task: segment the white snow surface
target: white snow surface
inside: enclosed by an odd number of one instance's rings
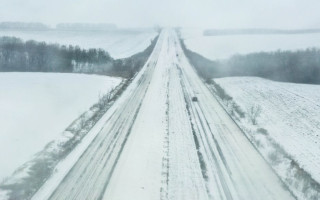
[[[103,76],[75,74],[49,73],[0,73],[0,176],[0,181],[12,174],[15,169],[30,159],[36,153],[43,149],[46,144],[51,141],[60,137],[65,128],[84,112],[88,110],[94,103],[98,102],[99,95],[105,94],[120,83],[122,79]]]
[[[146,64],[125,91],[75,149],[57,166],[53,175],[40,189],[32,199],[66,200],[71,199],[137,199],[141,200],[160,199],[204,199],[292,199],[290,193],[283,188],[281,182],[243,134],[221,107],[195,72],[184,55],[179,43],[177,36],[173,30],[164,30],[161,34],[152,54]],[[198,96],[199,101],[194,103],[190,100],[194,95]],[[205,163],[205,167],[200,164]]]
[[[309,34],[275,35],[239,35],[217,36],[203,36],[203,30],[197,29],[182,29],[182,36],[185,40],[187,48],[200,54],[208,58],[213,60],[218,59],[225,59],[230,57],[236,54],[243,54],[254,53],[263,51],[265,52],[281,50],[296,50],[310,48],[315,47],[320,48],[320,33]]]
[[[131,31],[67,31],[50,30],[48,31],[18,31],[0,30],[0,36],[11,36],[20,38],[24,40],[30,40],[43,41],[49,43],[57,43],[63,45],[77,45],[84,49],[91,48],[101,48],[105,50],[114,58],[125,58],[142,51],[147,48],[150,44],[151,40],[156,37],[156,32],[151,30]]]
[[[253,105],[257,104],[261,106],[262,110],[261,116],[258,119],[258,126],[265,128],[271,137],[293,157],[299,164],[303,168],[317,181],[320,182],[320,102],[320,85],[316,85],[300,84],[277,82],[255,77],[234,77],[230,78],[223,78],[215,79],[216,82],[223,87],[226,91],[241,108],[245,111]]]

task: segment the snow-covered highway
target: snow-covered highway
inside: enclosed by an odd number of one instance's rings
[[[90,199],[121,200],[136,199],[140,200],[173,199],[189,200],[202,199],[294,199],[284,185],[249,141],[220,105],[190,65],[181,48],[179,40],[174,30],[162,30],[154,51],[146,64],[123,94],[113,105],[97,125],[101,124],[101,128],[95,128],[87,135],[83,142],[82,147],[77,149],[66,158],[65,162],[70,161],[67,167],[58,167],[55,173],[34,196],[34,200],[50,199],[55,200]],[[195,95],[199,101],[191,100]]]

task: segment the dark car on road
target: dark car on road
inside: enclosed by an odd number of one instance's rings
[[[192,101],[195,102],[199,101],[198,100],[198,98],[194,96],[193,98],[192,96]]]

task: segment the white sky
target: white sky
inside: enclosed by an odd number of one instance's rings
[[[121,27],[134,27],[153,26],[157,24],[164,26],[178,26],[191,27],[214,28],[302,28],[320,28],[320,0],[49,0],[0,0],[0,21],[18,21],[41,22],[53,25],[62,22],[69,22],[114,23]]]

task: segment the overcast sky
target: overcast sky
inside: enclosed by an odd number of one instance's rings
[[[57,23],[64,22],[114,23],[121,27],[140,27],[153,26],[157,24],[164,26],[178,26],[208,28],[314,28],[320,28],[320,0],[51,0],[0,0],[0,21],[18,21],[41,22],[53,25]]]

